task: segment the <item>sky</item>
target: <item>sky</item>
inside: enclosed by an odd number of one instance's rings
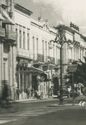
[[[32,11],[33,13],[32,17],[37,19],[40,15],[43,19],[48,19],[49,23],[54,26],[60,23],[66,24],[69,25],[70,23],[71,22],[72,22],[78,26],[79,26],[81,31],[84,33],[85,33],[86,29],[86,0],[16,0],[14,1],[22,5]]]

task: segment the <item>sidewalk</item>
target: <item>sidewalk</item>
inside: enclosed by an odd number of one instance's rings
[[[13,102],[9,105],[5,107],[0,107],[0,114],[7,113],[11,113],[20,112],[25,110],[25,112],[28,108],[32,108],[32,105],[34,109],[34,106],[37,106],[39,102],[40,105],[46,103],[50,102],[51,104],[54,103],[58,102],[58,99],[56,98],[49,98],[47,99],[40,99],[42,100],[37,99],[33,99],[21,100],[17,100],[14,102]]]
[[[28,99],[16,100],[15,103],[28,103],[41,102],[53,101],[56,100],[54,101],[58,100],[57,101],[59,100],[56,98],[51,98],[39,99],[35,99],[31,98],[33,99]]]
[[[49,106],[53,107],[51,106],[57,106],[55,107],[60,106],[59,103],[59,99],[57,98],[47,98],[49,99],[45,98],[47,99],[40,99],[42,100],[38,99],[33,99],[21,100],[17,100],[14,102],[12,102],[12,104],[5,108],[4,107],[0,107],[0,114],[7,113],[12,113],[26,111],[29,109],[43,105]],[[71,104],[71,99],[67,98],[69,99],[65,99],[64,102],[63,106],[65,106],[65,104]]]

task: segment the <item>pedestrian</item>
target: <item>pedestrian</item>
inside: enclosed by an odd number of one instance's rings
[[[30,95],[30,88],[26,88],[26,91],[25,89],[27,96],[28,99]]]
[[[52,79],[53,85],[53,94],[56,95],[58,94],[59,88],[59,81],[57,76],[53,76],[53,81]]]
[[[20,91],[18,87],[16,89],[16,99],[19,100],[19,97]]]
[[[6,82],[4,82],[2,88],[2,97],[1,98],[2,104],[7,104],[8,106],[10,99],[11,92],[10,88]]]

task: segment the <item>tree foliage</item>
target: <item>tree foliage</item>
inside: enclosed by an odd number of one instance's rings
[[[71,85],[73,81],[75,84],[76,82],[76,84],[80,82],[81,84],[82,82],[85,87],[86,85],[86,60],[85,58],[85,62],[80,61],[82,60],[72,62],[71,66],[72,65],[75,65],[76,63],[77,68],[75,72],[71,73],[69,70],[69,68],[67,68],[67,75],[64,77],[69,80],[65,83],[68,85]]]

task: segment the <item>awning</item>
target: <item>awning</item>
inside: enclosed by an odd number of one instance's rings
[[[29,72],[34,73],[36,73],[41,75],[42,74],[46,74],[44,71],[38,68],[36,68],[33,66],[29,67],[26,67],[26,70],[24,67],[24,70],[18,70],[17,72],[23,73],[21,72],[26,72],[31,73]],[[22,65],[21,67],[23,68]]]
[[[5,20],[5,19],[1,14],[0,12],[0,20]]]
[[[2,10],[2,16],[6,19],[4,19],[3,23],[14,25],[15,25],[15,22],[13,21],[5,10]]]
[[[32,66],[32,67],[27,68],[32,72],[34,73],[43,74],[44,72],[44,71],[38,68],[36,68]]]

